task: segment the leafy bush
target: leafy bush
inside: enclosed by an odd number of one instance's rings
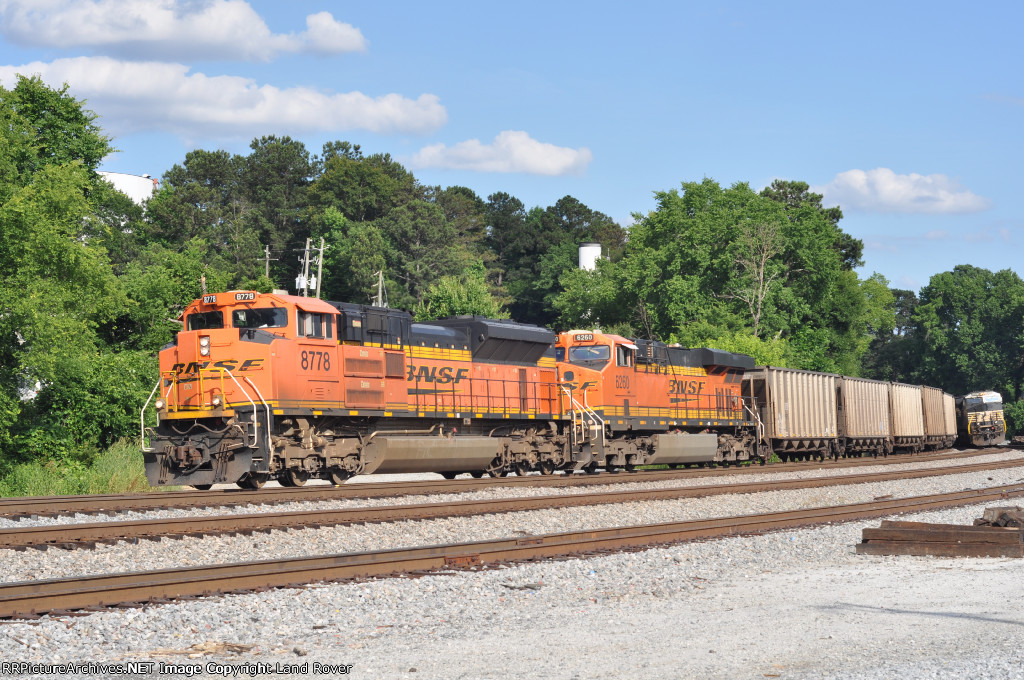
[[[1024,433],[1024,400],[1009,402],[1004,404],[1004,416],[1006,421],[1007,431],[1007,438],[1012,437],[1018,434]]]
[[[146,491],[150,488],[145,477],[142,455],[136,441],[122,439],[100,454],[87,466],[75,461],[59,463],[51,460],[46,462],[34,461],[15,465],[0,481],[0,496],[39,496],[117,493]]]

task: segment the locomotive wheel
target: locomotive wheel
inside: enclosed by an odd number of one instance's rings
[[[469,474],[475,479],[479,479],[483,477],[484,472],[482,471],[473,471]]]
[[[526,475],[529,470],[529,466],[525,463],[515,463],[513,467],[517,475],[522,477]]]
[[[265,485],[268,479],[266,475],[255,473],[248,473],[240,478],[236,483],[240,488],[250,490],[259,490]]]
[[[289,487],[301,487],[308,481],[309,475],[307,472],[293,469],[288,469],[277,479],[282,486]]]
[[[551,462],[544,461],[537,464],[541,475],[547,476],[552,474],[556,468],[555,464]]]
[[[490,477],[495,478],[502,478],[507,476],[508,472],[507,468],[502,467],[495,469],[489,469],[487,472]]]
[[[329,481],[336,485],[341,485],[352,476],[350,472],[337,468],[332,468],[328,470]]]
[[[212,488],[212,484],[193,484],[193,488],[200,491],[207,491]]]
[[[449,480],[454,480],[458,473],[456,472],[446,471],[448,472],[444,472],[440,473],[444,479]]]
[[[586,474],[598,474],[598,466],[596,462],[592,462],[587,464],[583,469]]]

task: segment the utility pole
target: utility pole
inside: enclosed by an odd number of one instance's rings
[[[321,287],[322,271],[323,257],[325,246],[323,237],[321,237],[318,257],[317,262],[316,292],[316,298],[320,300],[321,294]]]
[[[303,263],[302,286],[303,284],[303,296],[308,298],[309,279],[310,238],[306,239]]]
[[[266,278],[270,279],[269,264],[271,260],[276,261],[279,259],[277,258],[271,258],[269,245],[265,245],[265,258],[264,256],[265,264],[265,274]]]
[[[377,292],[371,304],[380,307],[387,307],[386,292],[384,288],[383,269],[377,272],[378,279]]]

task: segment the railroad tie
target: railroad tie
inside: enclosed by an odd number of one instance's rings
[[[1024,557],[1024,528],[983,525],[972,526],[901,521],[882,521],[880,528],[865,528],[862,533],[862,542],[856,546],[856,553],[867,555],[904,555],[954,557]]]

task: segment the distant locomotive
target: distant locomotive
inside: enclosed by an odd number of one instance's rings
[[[956,398],[956,411],[960,440],[963,445],[980,446],[990,446],[1006,442],[1006,426],[1003,411],[1003,403],[1000,393],[992,391],[980,391]]]
[[[450,478],[464,472],[478,476],[624,468],[655,464],[679,466],[815,456],[820,458],[950,446],[956,436],[952,397],[935,389],[755,365],[752,357],[711,349],[688,349],[588,330],[556,333],[534,325],[466,316],[416,324],[405,311],[280,294],[233,291],[203,296],[184,309],[182,331],[160,353],[161,376],[141,414],[146,475],[152,485],[190,485],[201,488],[225,481],[256,489],[270,479],[295,487],[314,477],[340,483],[357,473],[436,472]],[[146,426],[146,411],[152,402],[158,416],[156,426]]]

